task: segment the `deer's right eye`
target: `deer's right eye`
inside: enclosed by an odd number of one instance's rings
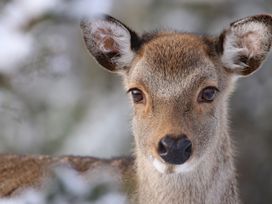
[[[215,99],[216,95],[219,90],[215,87],[207,87],[203,89],[198,97],[198,102],[203,103],[210,103]]]
[[[137,104],[138,103],[144,103],[144,95],[143,93],[140,89],[134,88],[131,89],[127,92],[131,93],[133,101],[133,102]]]

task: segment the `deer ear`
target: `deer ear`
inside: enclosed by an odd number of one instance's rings
[[[92,19],[85,19],[81,21],[81,27],[83,34],[84,40],[88,50],[102,66],[111,71],[120,71],[125,69],[129,67],[135,55],[136,50],[140,47],[140,40],[137,34],[129,29],[129,28],[119,21],[110,16],[106,15],[102,15]]]
[[[220,36],[219,41],[219,49],[221,56],[221,60],[225,68],[232,72],[236,74],[245,76],[250,74],[257,70],[265,59],[270,49],[272,41],[272,16],[268,15],[255,15],[257,16],[248,17],[237,21],[230,24],[230,27],[223,32]]]

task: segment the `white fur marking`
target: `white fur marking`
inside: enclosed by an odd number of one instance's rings
[[[153,163],[152,161],[154,167],[161,173],[165,173],[167,168],[167,166],[160,161],[156,159],[153,159]]]
[[[186,173],[192,171],[194,167],[194,165],[192,165],[188,162],[184,162],[186,163],[179,165],[175,165],[174,172],[177,173]]]
[[[177,165],[170,165],[174,167],[174,169],[173,173],[185,173],[189,172],[193,170],[195,166],[188,162],[183,163],[185,164]],[[152,163],[156,170],[163,174],[167,172],[168,168],[167,164],[166,164],[155,158],[154,158],[152,162]]]

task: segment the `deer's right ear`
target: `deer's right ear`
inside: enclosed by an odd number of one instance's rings
[[[127,26],[112,17],[107,15],[103,15],[92,19],[85,19],[81,21],[81,27],[83,34],[84,40],[88,50],[96,59],[102,66],[111,71],[120,71],[125,69],[129,67],[132,61],[135,56],[135,53],[140,46],[140,39],[136,33],[128,28]]]
[[[219,49],[221,56],[221,60],[225,68],[236,75],[245,76],[255,72],[259,67],[260,69],[262,63],[265,59],[271,47],[272,43],[272,16],[263,14],[244,18],[230,24],[229,28],[226,29],[221,35],[219,39]]]

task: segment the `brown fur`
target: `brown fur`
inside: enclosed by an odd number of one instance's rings
[[[213,55],[209,44],[203,43],[210,40],[207,38],[190,34],[164,33],[142,46],[143,57],[132,67],[125,79],[126,86],[130,88],[135,86],[143,90],[147,98],[147,105],[135,105],[135,113],[133,127],[136,143],[137,170],[139,182],[138,203],[219,203],[238,203],[235,177],[232,159],[231,146],[227,132],[225,106],[226,98],[231,90],[229,86],[230,74],[223,69],[219,69],[215,66],[218,62],[218,56]],[[159,140],[167,134],[179,135],[184,133],[193,143],[194,154],[190,160],[200,158],[209,149],[212,153],[208,155],[195,171],[177,175],[167,174],[176,172],[173,165],[168,165],[165,175],[155,170],[146,155],[151,155],[159,160],[157,149]],[[200,105],[194,102],[200,90],[206,86],[218,86],[221,92],[214,104]],[[217,194],[217,196],[210,194],[223,184],[229,187],[223,192],[229,196]],[[223,130],[220,136],[213,132],[215,126]]]
[[[90,20],[84,20],[81,24],[86,45],[90,52],[102,66],[111,71],[120,73],[123,77],[125,89],[129,90],[137,88],[143,92],[143,101],[133,104],[134,114],[132,123],[135,140],[135,160],[97,160],[93,158],[69,157],[25,157],[14,157],[4,156],[0,157],[1,166],[0,171],[0,195],[10,195],[18,188],[26,186],[39,184],[42,177],[47,176],[48,168],[55,165],[70,165],[78,171],[83,172],[108,164],[121,175],[120,179],[125,185],[130,186],[129,194],[132,203],[162,204],[166,203],[177,204],[199,203],[214,204],[236,204],[240,202],[237,187],[231,140],[228,131],[228,124],[227,103],[234,86],[236,78],[240,75],[249,75],[259,68],[271,46],[272,36],[272,17],[266,14],[242,19],[233,23],[218,37],[209,37],[173,31],[165,31],[145,34],[141,37],[117,20],[108,16],[103,16]],[[159,141],[166,135],[177,137],[184,134],[192,143],[192,155],[184,164],[174,165],[163,161],[158,152]],[[209,103],[203,103],[198,100],[202,92],[207,87],[216,87],[219,91],[213,101]]]
[[[67,167],[72,168],[84,176],[89,170],[94,169],[100,168],[101,166],[108,167],[113,171],[122,176],[120,182],[124,183],[124,188],[129,194],[131,191],[131,189],[134,184],[134,180],[133,175],[135,174],[132,166],[134,159],[129,157],[119,158],[114,159],[110,160],[106,159],[99,159],[91,157],[67,156],[53,157],[41,155],[25,156],[21,155],[0,155],[0,197],[9,196],[13,196],[18,194],[22,192],[25,188],[30,187],[34,187],[39,189],[43,188],[44,181],[51,176],[53,169],[59,166],[63,166]]]

